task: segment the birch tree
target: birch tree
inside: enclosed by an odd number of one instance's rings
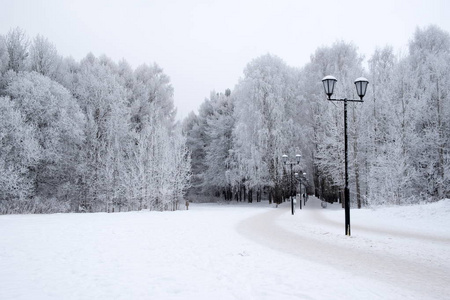
[[[124,162],[120,157],[124,152],[123,146],[127,144],[128,122],[127,124],[128,109],[126,103],[126,94],[112,70],[105,64],[101,64],[99,60],[90,54],[81,62],[80,69],[75,78],[74,93],[86,117],[86,122],[85,132],[86,140],[83,147],[85,164],[82,180],[84,189],[84,196],[80,202],[80,209],[94,210],[105,209],[111,202],[114,197],[116,204],[121,204],[121,200],[110,195],[119,195],[124,198],[122,182],[115,182],[125,171]]]
[[[450,56],[450,34],[434,26],[423,29],[417,29],[409,48],[410,52],[409,63],[414,76],[412,77],[413,99],[416,109],[422,113],[417,114],[415,130],[417,143],[412,145],[416,162],[414,166],[419,176],[416,180],[416,184],[421,187],[420,193],[429,195],[434,199],[442,199],[450,192],[446,185],[448,181],[446,155],[448,147],[449,131],[448,122],[445,122],[445,112],[449,112],[449,98],[450,66],[449,62]]]

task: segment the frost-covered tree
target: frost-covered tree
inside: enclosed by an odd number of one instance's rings
[[[232,133],[234,126],[233,109],[234,111],[233,103],[230,90],[227,97],[226,94],[211,92],[210,102],[212,107],[212,114],[207,116],[207,126],[205,134],[214,142],[206,145],[204,161],[206,166],[204,173],[203,190],[212,192],[217,195],[224,194],[226,199],[231,200],[232,194],[231,188],[232,184],[230,175],[231,165]]]
[[[4,36],[0,35],[0,74],[4,74],[8,69],[9,63],[9,56],[7,48],[6,40]]]
[[[397,109],[399,106],[395,104],[398,99],[394,89],[395,81],[399,78],[396,69],[398,63],[392,48],[388,46],[381,49],[377,49],[369,60],[370,82],[371,87],[369,96],[363,107],[365,118],[364,125],[361,129],[362,134],[361,139],[361,150],[364,154],[365,158],[365,165],[366,199],[370,204],[381,203],[396,202],[400,200],[407,181],[405,178],[407,165],[407,161],[402,152],[402,139],[399,138],[402,128],[402,120]]]
[[[24,31],[18,27],[10,30],[6,36],[6,47],[8,54],[9,58],[8,63],[8,70],[12,70],[16,72],[23,71],[26,69],[26,64],[29,53],[28,54],[29,46],[29,41]]]
[[[59,70],[56,74],[54,80],[61,84],[74,94],[76,81],[76,74],[80,72],[80,62],[75,61],[72,57],[67,57],[62,59],[58,69]]]
[[[11,73],[7,81],[6,93],[10,96],[15,108],[23,115],[25,123],[35,129],[35,138],[38,142],[41,150],[39,161],[30,171],[34,186],[35,195],[44,199],[58,198],[62,205],[70,205],[70,200],[77,191],[77,184],[79,171],[78,166],[80,162],[79,148],[83,140],[84,117],[77,103],[68,90],[57,83],[42,75],[35,72],[23,72],[16,74]]]
[[[126,93],[109,65],[103,61],[90,54],[80,62],[80,70],[76,73],[73,92],[86,118],[85,135],[85,142],[83,147],[85,163],[82,180],[84,194],[80,202],[80,209],[97,210],[114,203],[122,206],[125,197],[123,186],[124,182],[120,181],[121,176],[125,173],[125,162],[122,157],[128,136],[128,125],[127,121],[128,111],[126,100]]]
[[[135,79],[133,88],[132,109],[134,127],[135,126],[139,127],[142,119],[150,114],[158,119],[158,122],[163,122],[165,126],[172,126],[176,112],[174,108],[173,99],[173,89],[168,76],[164,74],[162,69],[156,64],[150,66],[143,64],[134,71]],[[148,107],[151,105],[158,109],[151,112]]]
[[[389,48],[376,51],[369,62],[373,99],[367,103],[368,115],[365,139],[367,144],[366,150],[367,154],[367,194],[369,202],[373,204],[413,202],[424,199],[439,199],[448,196],[448,150],[449,128],[444,116],[449,114],[448,87],[450,66],[449,62],[450,40],[449,34],[434,26],[423,29],[418,28],[409,46],[409,54],[397,60]]]
[[[214,110],[210,100],[206,99],[200,106],[198,115],[191,113],[184,121],[183,127],[186,137],[186,143],[191,155],[191,170],[192,174],[191,181],[191,186],[189,190],[189,194],[194,196],[202,193],[203,192],[209,192],[204,183],[205,180],[204,175],[207,169],[206,158],[206,150],[209,145],[211,140],[207,132],[209,127],[207,120],[214,114]]]
[[[450,35],[435,26],[431,26],[424,29],[417,29],[409,47],[410,55],[407,60],[413,76],[410,76],[412,93],[411,103],[417,113],[416,116],[414,145],[411,145],[411,150],[415,159],[414,167],[419,176],[415,181],[416,186],[421,188],[418,193],[437,199],[441,199],[449,196],[450,191],[447,187],[449,182],[448,168],[448,152],[450,133],[450,127],[446,119],[450,110],[449,86],[450,80]]]
[[[50,78],[55,79],[57,75],[58,70],[61,63],[61,58],[58,54],[55,46],[48,41],[48,39],[38,34],[34,39],[30,47],[29,56],[29,67],[31,71],[35,71]]]
[[[159,124],[152,128],[152,133],[149,145],[152,157],[150,172],[150,180],[153,184],[151,186],[151,192],[148,199],[148,206],[153,209],[160,210],[176,210],[180,204],[184,194],[189,187],[190,167],[190,155],[180,128],[171,133],[167,128]]]
[[[295,110],[291,109],[294,105],[299,104],[299,97],[296,89],[291,86],[296,83],[295,70],[287,66],[280,58],[268,54],[256,59],[249,63],[244,71],[244,77],[236,87],[233,94],[235,98],[234,118],[236,123],[233,133],[233,154],[237,169],[233,172],[240,177],[241,184],[248,189],[260,190],[264,187],[271,187],[271,193],[277,202],[281,200],[281,185],[283,166],[281,162],[281,156],[286,153],[293,155],[299,150],[299,130],[295,128]]]
[[[0,97],[0,142],[1,146],[0,157],[0,213],[19,213],[25,210],[28,205],[29,198],[35,194],[35,185],[33,180],[32,171],[39,163],[41,155],[41,148],[37,140],[36,125],[26,121],[25,117],[9,97]]]
[[[184,148],[185,141],[180,130],[175,130],[174,123],[175,110],[173,104],[173,89],[167,76],[163,73],[161,68],[155,64],[151,66],[142,65],[132,72],[126,62],[122,61],[118,66],[117,70],[122,86],[126,89],[128,102],[130,109],[130,136],[135,146],[129,148],[130,165],[129,176],[133,189],[129,194],[135,195],[133,200],[138,206],[161,210],[170,209],[176,209],[189,184],[190,170],[190,164],[189,155],[182,151],[188,151]],[[188,161],[189,170],[184,164]]]

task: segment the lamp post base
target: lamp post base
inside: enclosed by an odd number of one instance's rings
[[[349,191],[348,187],[345,187],[344,191],[344,195],[345,199],[344,198],[345,206],[345,233],[347,236],[351,236],[350,217],[350,203],[349,199],[350,199],[349,195]]]

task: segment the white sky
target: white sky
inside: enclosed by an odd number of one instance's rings
[[[178,109],[178,119],[183,118],[192,110],[196,111],[203,100],[209,96],[211,89],[221,93],[227,88],[233,89],[247,63],[258,56],[269,53],[279,56],[291,66],[303,67],[318,47],[330,45],[337,40],[353,42],[366,57],[370,57],[376,47],[391,45],[398,51],[407,51],[407,45],[417,26],[423,27],[434,24],[450,33],[450,1],[426,0],[337,1],[325,0],[316,1],[262,0],[249,1],[241,0],[211,1],[151,0],[100,0],[70,0],[0,0],[1,15],[0,20],[0,34],[5,34],[13,27],[23,28],[31,39],[39,34],[48,38],[56,47],[60,54],[80,60],[90,52],[97,56],[104,54],[116,61],[125,58],[134,68],[143,63],[157,63],[171,79],[175,92],[175,105]]]

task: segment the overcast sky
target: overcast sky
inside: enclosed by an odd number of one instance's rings
[[[60,54],[80,60],[90,52],[97,56],[104,54],[117,62],[124,57],[135,69],[139,64],[156,62],[170,78],[175,91],[175,105],[178,109],[178,119],[185,117],[191,110],[195,111],[212,90],[222,92],[227,88],[233,89],[248,62],[261,55],[270,53],[278,56],[291,66],[300,67],[304,66],[318,47],[331,45],[338,40],[354,43],[365,57],[369,58],[377,46],[392,45],[396,51],[407,52],[407,46],[417,26],[424,27],[433,24],[450,33],[450,1],[425,0],[341,1],[322,0],[298,1],[278,0],[274,1],[262,0],[249,1],[241,0],[212,1],[142,0],[111,1],[81,0],[64,1],[60,0],[0,0],[2,13],[0,20],[0,34],[6,34],[11,28],[21,27],[31,39],[40,33],[56,46]]]

